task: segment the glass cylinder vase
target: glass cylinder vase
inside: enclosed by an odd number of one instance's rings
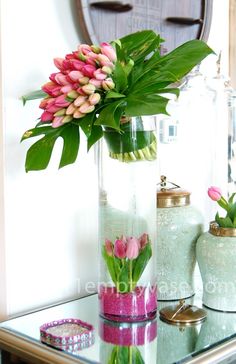
[[[110,129],[104,131],[104,138],[105,142],[100,149],[101,155],[99,172],[100,192],[99,222],[100,228],[100,269],[99,292],[100,314],[107,319],[123,322],[143,321],[155,317],[157,305],[157,295],[155,265],[155,223],[156,157],[155,121],[153,117],[147,118],[136,117],[121,119],[121,133]]]

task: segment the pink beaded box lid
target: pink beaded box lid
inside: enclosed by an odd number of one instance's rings
[[[68,318],[70,319],[63,319],[43,324],[40,328],[40,335],[41,341],[52,346],[59,348],[67,347],[76,344],[77,348],[79,347],[84,348],[89,346],[94,343],[94,327],[91,325],[78,319]]]

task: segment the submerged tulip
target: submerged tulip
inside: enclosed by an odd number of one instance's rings
[[[109,256],[113,256],[113,245],[111,241],[107,239],[105,241],[105,248],[106,252]]]
[[[139,242],[137,238],[131,237],[129,238],[127,238],[127,246],[126,257],[131,260],[136,259],[138,257],[139,253]]]
[[[123,240],[117,239],[115,242],[114,249],[114,253],[117,258],[124,259],[126,256],[126,245]]]

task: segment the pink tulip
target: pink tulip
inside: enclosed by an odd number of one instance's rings
[[[107,66],[112,68],[113,70],[114,66],[114,65],[110,59],[106,56],[102,54],[99,54],[97,58],[97,59],[99,62],[101,66]]]
[[[106,252],[109,256],[113,256],[113,245],[111,241],[107,239],[105,241],[105,248]]]
[[[49,82],[42,86],[42,90],[51,96],[55,97],[60,95],[61,93],[61,86],[56,84],[55,83],[50,81],[51,82]]]
[[[60,110],[61,108],[61,106],[58,106],[54,104],[56,103],[52,103],[50,104],[46,107],[46,111],[53,114]]]
[[[137,258],[139,254],[139,242],[137,238],[131,237],[129,238],[127,238],[127,244],[126,257],[131,260],[132,260]]]
[[[54,63],[56,67],[60,70],[63,70],[64,67],[63,66],[64,59],[62,58],[54,58]]]
[[[76,70],[81,71],[84,66],[84,62],[74,59],[76,60],[71,60],[72,67]]]
[[[58,96],[55,100],[55,104],[56,106],[60,106],[61,108],[69,106],[70,102],[66,100],[66,96],[65,95],[62,95]]]
[[[47,98],[49,97],[45,98],[40,102],[39,108],[44,109],[51,103],[53,102],[54,104],[54,98]]]
[[[94,111],[95,107],[96,106],[92,105],[88,102],[84,102],[80,107],[79,110],[81,113],[86,114],[91,112]]]
[[[82,70],[83,74],[88,77],[90,78],[94,77],[94,72],[96,71],[96,67],[92,65],[88,64],[86,65],[82,68]]]
[[[66,110],[66,115],[73,115],[73,114],[77,109],[77,108],[74,104],[70,104]]]
[[[95,86],[91,84],[86,84],[88,85],[84,85],[82,88],[82,90],[83,90],[85,94],[90,95],[94,93],[96,88],[95,87]]]
[[[81,44],[78,46],[78,50],[79,54],[80,52],[85,55],[92,51],[92,50],[91,46],[90,46],[86,44]]]
[[[55,78],[58,73],[52,73],[49,77],[49,78],[52,82],[56,83],[56,79]]]
[[[55,74],[54,78],[57,83],[64,86],[64,85],[68,85],[69,83],[67,76],[61,73],[56,73],[58,74]]]
[[[64,60],[63,63],[62,67],[63,65],[62,72],[66,72],[64,71],[72,69],[72,66],[70,60]]]
[[[77,119],[80,118],[84,117],[86,115],[82,113],[78,110],[80,109],[78,109],[74,112],[73,117]]]
[[[89,83],[92,84],[97,88],[101,88],[102,86],[102,81],[98,80],[94,78],[90,79]]]
[[[61,88],[61,92],[65,94],[67,94],[72,91],[74,86],[71,84],[67,84],[69,85],[66,85],[62,87]]]
[[[101,81],[106,79],[107,75],[107,74],[103,72],[101,68],[97,69],[94,73],[94,77],[98,80]]]
[[[115,242],[114,248],[114,252],[115,256],[121,259],[124,259],[126,256],[126,245],[123,240],[117,239]]]
[[[77,107],[81,106],[87,99],[87,96],[83,96],[81,95],[77,97],[74,101],[74,105]]]
[[[144,249],[144,248],[148,243],[149,239],[148,241],[148,235],[147,233],[143,233],[138,240],[139,242],[140,249]]]
[[[208,195],[213,201],[217,201],[220,200],[220,199],[222,195],[221,189],[217,187],[213,186],[211,186],[208,190]]]
[[[52,121],[53,119],[53,114],[47,111],[44,111],[41,116],[41,121],[44,122]]]
[[[73,71],[71,71],[68,75],[71,80],[75,82],[78,82],[79,79],[83,77],[84,77],[84,75],[81,71],[75,70]]]
[[[78,87],[76,91],[81,95],[85,96],[88,95],[84,92],[82,87],[79,87],[79,89]],[[84,87],[84,86],[83,85],[83,87]]]
[[[101,97],[99,93],[93,93],[95,94],[91,94],[89,97],[89,99],[88,99],[90,104],[92,105],[96,105],[100,101]]]
[[[54,128],[61,127],[59,126],[63,125],[62,119],[63,121],[63,116],[56,116],[58,117],[54,117],[52,124],[52,127]]]
[[[117,58],[116,53],[114,49],[109,43],[104,42],[100,44],[101,49],[101,53],[107,56],[112,62],[116,61]]]

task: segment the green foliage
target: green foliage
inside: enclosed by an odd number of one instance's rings
[[[215,220],[220,227],[227,228],[236,228],[236,202],[233,202],[236,193],[233,193],[228,200],[228,202],[222,195],[221,197],[217,202],[219,206],[221,206],[227,213],[225,217],[220,217],[218,212],[216,213]]]
[[[139,350],[138,347],[134,346],[126,347],[128,346],[114,346],[109,359],[108,364],[135,364],[145,364],[145,363]]]
[[[25,105],[27,101],[36,99],[40,99],[46,97],[47,95],[44,91],[40,90],[35,90],[37,91],[34,91],[22,96],[23,105]]]

